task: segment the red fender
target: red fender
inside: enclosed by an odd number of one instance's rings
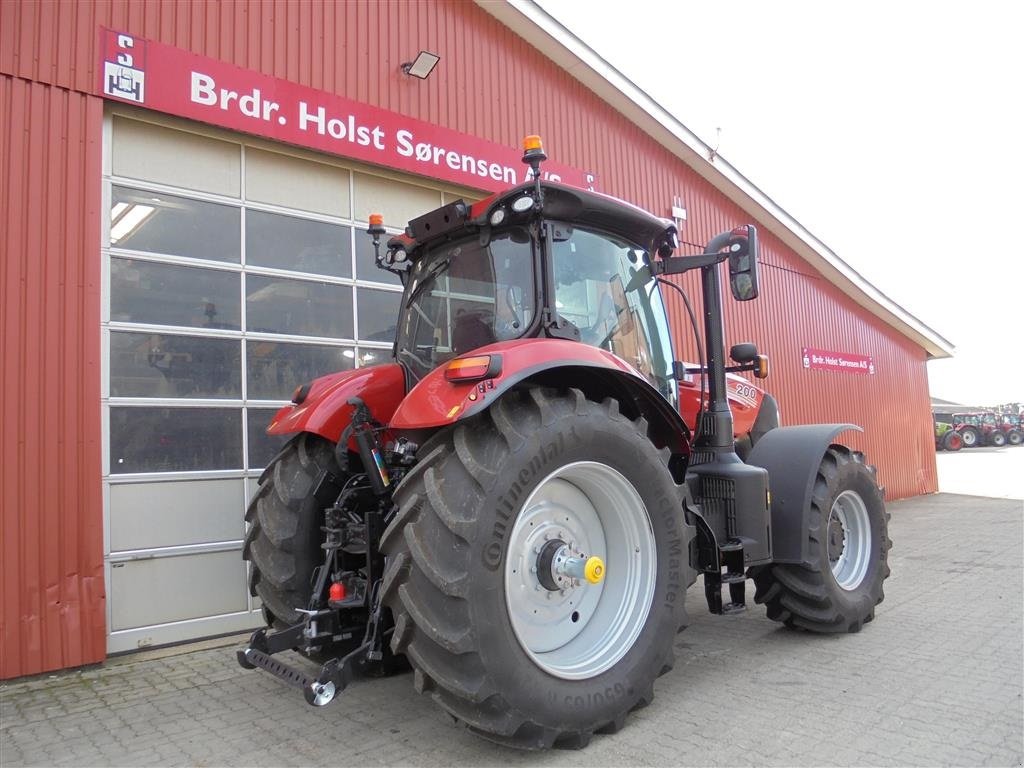
[[[537,373],[559,367],[594,368],[612,372],[626,379],[635,392],[672,427],[673,432],[682,435],[686,430],[679,415],[636,369],[612,353],[574,341],[546,339],[523,339],[496,343],[476,349],[468,356],[497,355],[501,356],[501,371],[491,378],[469,382],[452,382],[445,378],[445,364],[426,375],[409,393],[396,410],[389,426],[396,431],[435,428],[450,424],[483,411],[511,386]]]
[[[388,363],[329,375],[314,380],[307,395],[300,404],[288,404],[277,412],[267,429],[268,434],[283,435],[305,432],[312,432],[334,442],[339,440],[343,429],[348,425],[353,409],[346,401],[357,396],[369,407],[375,419],[387,424],[405,395],[405,373],[397,363]]]

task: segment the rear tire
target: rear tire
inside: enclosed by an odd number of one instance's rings
[[[407,655],[415,671],[415,686],[478,735],[515,748],[584,747],[594,732],[613,732],[621,728],[628,713],[652,701],[654,680],[673,666],[673,637],[685,625],[684,594],[693,578],[687,559],[693,528],[683,523],[682,492],[667,468],[668,450],[658,451],[648,439],[646,422],[624,418],[614,400],[595,403],[576,390],[561,394],[551,390],[532,389],[507,393],[484,413],[436,434],[419,449],[420,461],[394,492],[398,512],[381,541],[387,560],[382,596],[396,618],[392,649]],[[607,581],[557,591],[531,582],[526,570],[534,560],[531,535],[534,524],[558,542],[564,534],[608,560]],[[616,513],[602,492],[608,488],[637,527],[615,530]],[[587,531],[573,528],[587,506],[598,516]],[[636,551],[615,544],[636,534]],[[551,640],[555,648],[539,646],[563,632],[567,638]],[[545,613],[546,597],[551,603],[550,619]]]
[[[808,535],[808,563],[802,565],[774,564],[750,570],[756,585],[755,602],[766,605],[768,618],[785,623],[789,627],[824,633],[856,632],[874,618],[874,609],[884,598],[883,583],[890,573],[887,560],[891,542],[887,534],[888,514],[872,468],[863,464],[863,455],[833,444],[823,457],[813,488]]]
[[[1017,446],[1021,445],[1024,441],[1024,434],[1017,430],[1011,430],[1007,435],[1007,440],[1010,445]]]
[[[250,562],[249,586],[251,595],[261,598],[264,620],[270,628],[282,629],[303,621],[303,615],[296,609],[307,609],[312,595],[314,570],[323,564],[323,509],[335,501],[347,476],[340,469],[335,458],[335,444],[312,433],[301,433],[284,446],[268,467],[265,481],[260,485],[245,514],[250,526],[243,549],[243,559]],[[349,638],[302,652],[314,661],[321,662],[344,655],[363,643],[362,623],[366,621],[366,610],[349,608],[351,624],[361,627]],[[360,673],[377,677],[408,671],[406,659],[394,655],[385,646],[382,660],[373,662],[363,659],[357,661]],[[384,616],[384,630],[391,628],[390,614]],[[320,488],[320,497],[313,495]]]
[[[319,501],[314,495],[319,479],[326,472],[341,480],[342,475],[334,456],[334,445],[325,439],[309,433],[301,433],[285,445],[266,470],[266,479],[258,488],[247,510],[246,519],[250,524],[243,551],[243,559],[251,562],[249,578],[250,593],[261,599],[268,624],[280,627],[293,625],[303,619],[297,609],[308,609],[313,586],[312,579],[314,569],[323,563],[322,540],[323,509],[334,501],[341,488],[331,483]]]
[[[989,442],[992,447],[1002,447],[1006,445],[1007,439],[1006,434],[999,430],[994,430],[989,436]]]

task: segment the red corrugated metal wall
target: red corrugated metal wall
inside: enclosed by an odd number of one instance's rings
[[[526,133],[542,133],[549,154],[567,164],[597,172],[600,188],[665,216],[674,197],[681,196],[690,214],[682,237],[697,243],[750,218],[687,166],[481,9],[467,2],[306,2],[223,1],[0,2],[0,72],[4,77],[2,150],[5,230],[3,237],[4,364],[2,677],[95,661],[103,656],[102,507],[100,499],[98,289],[101,102],[93,96],[100,24],[515,147]],[[779,395],[786,423],[847,420],[864,424],[868,434],[851,439],[878,464],[891,499],[936,490],[924,351],[850,301],[773,236],[764,236],[764,299],[744,305],[728,302],[728,340],[756,340],[774,359],[771,389]],[[871,377],[802,370],[799,360],[802,345],[873,355],[879,373]],[[442,63],[427,82],[401,76],[399,66],[422,48],[439,53]],[[675,300],[668,298],[678,342],[685,353],[688,334]]]
[[[3,329],[0,401],[4,413],[0,459],[2,611],[0,615],[0,678],[99,661],[105,654],[105,628],[100,447],[99,243],[102,104],[99,99],[56,87],[0,75],[0,161],[2,269],[0,296]]]

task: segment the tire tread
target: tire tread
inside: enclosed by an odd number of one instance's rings
[[[769,619],[818,633],[857,632],[870,618],[848,615],[834,597],[830,586],[831,574],[827,563],[821,563],[815,546],[810,546],[811,563],[805,565],[777,564],[752,569],[755,586],[755,602],[766,606]],[[877,485],[875,468],[864,464],[864,454],[834,444],[825,453],[813,488],[811,522],[808,538],[813,545],[820,545],[822,532],[819,521],[828,520],[830,488],[843,469],[851,464],[858,465],[870,478],[880,500],[884,497],[884,490]],[[871,604],[868,615],[873,617],[874,607],[884,599],[882,583],[889,574],[888,564],[883,561],[880,567],[880,577],[872,587]],[[891,547],[886,525],[882,531],[884,555]],[[891,516],[885,511],[884,518],[887,523]]]
[[[452,716],[474,733],[501,744],[526,749],[583,748],[595,732],[614,732],[623,726],[627,712],[647,704],[653,697],[653,685],[631,696],[620,715],[590,731],[561,731],[534,723],[529,713],[516,711],[497,691],[486,672],[469,619],[468,604],[470,543],[478,533],[477,514],[488,479],[497,477],[508,456],[519,448],[536,429],[557,419],[601,410],[601,418],[625,424],[641,440],[647,440],[648,423],[629,420],[620,413],[618,401],[609,397],[600,403],[587,400],[581,391],[528,388],[505,395],[471,424],[462,424],[443,434],[444,443],[432,443],[431,466],[424,471],[409,473],[394,494],[399,510],[381,541],[387,558],[383,594],[397,621],[393,649],[407,654],[416,672],[416,689],[428,693]],[[662,675],[673,667],[671,649],[659,668]]]

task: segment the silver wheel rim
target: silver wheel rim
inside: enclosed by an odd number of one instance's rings
[[[975,438],[975,432],[968,430],[961,434],[962,441],[965,446],[973,446],[976,441]]]
[[[859,494],[851,490],[846,490],[839,494],[831,507],[827,529],[829,558],[833,575],[840,588],[849,591],[856,589],[863,581],[867,573],[871,552],[871,529],[866,505]]]
[[[519,644],[539,668],[556,677],[574,680],[593,678],[616,664],[636,642],[649,614],[657,573],[655,540],[648,511],[635,487],[617,470],[598,462],[576,462],[556,470],[541,481],[524,503],[511,532],[505,566],[505,596],[509,618]],[[571,580],[564,589],[553,591],[542,586],[537,575],[537,557],[545,545],[552,540],[563,540],[576,557],[598,556],[604,561],[606,577],[597,584]]]

